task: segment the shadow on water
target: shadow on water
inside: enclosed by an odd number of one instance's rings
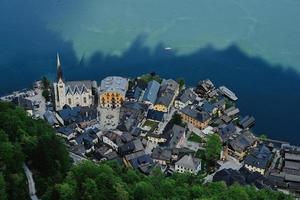
[[[0,93],[6,93],[16,89],[29,86],[32,82],[44,75],[53,76],[56,70],[55,61],[55,52],[60,51],[64,74],[67,80],[76,79],[94,79],[99,81],[104,77],[110,75],[117,75],[133,77],[143,73],[155,71],[163,76],[173,78],[184,77],[189,85],[195,85],[200,79],[209,78],[219,85],[223,84],[235,91],[239,98],[239,106],[244,114],[251,114],[257,118],[256,129],[257,134],[266,134],[276,139],[287,140],[293,143],[300,144],[300,134],[297,128],[297,124],[300,120],[300,109],[298,105],[300,101],[300,77],[298,73],[290,68],[286,70],[280,66],[273,66],[261,58],[248,56],[234,45],[222,50],[209,46],[202,48],[188,55],[178,55],[175,50],[166,51],[162,42],[153,49],[145,46],[146,35],[140,35],[127,50],[123,52],[121,56],[105,55],[101,52],[95,52],[91,57],[78,59],[73,48],[72,42],[63,40],[60,35],[49,30],[43,22],[31,9],[22,9],[22,4],[17,6],[7,3],[7,7],[1,9],[1,15],[7,18],[0,17]],[[14,9],[15,14],[9,12]]]

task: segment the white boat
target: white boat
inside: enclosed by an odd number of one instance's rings
[[[165,47],[165,50],[168,51],[172,50],[172,48],[170,47]]]
[[[221,86],[220,88],[219,86],[219,90],[226,96],[232,100],[235,101],[238,99],[236,95],[234,94],[236,93],[234,93],[226,87],[225,86]]]

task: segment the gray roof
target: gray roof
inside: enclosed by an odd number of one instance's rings
[[[252,146],[255,141],[256,141],[256,137],[254,136],[252,132],[248,131],[244,131],[236,138],[230,142],[230,145],[233,149],[234,150],[238,152],[241,152],[245,151],[248,147]]]
[[[237,114],[241,111],[239,109],[234,107],[231,107],[227,109],[224,111],[224,114],[228,116],[232,116]]]
[[[165,80],[165,78],[162,82],[158,95],[158,100],[157,98],[156,104],[159,104],[164,105],[168,107],[171,104],[173,99],[175,95],[175,91],[178,91],[179,89],[179,84],[175,81],[171,79]]]
[[[250,165],[250,166],[254,166],[258,168],[265,169],[266,169],[272,157],[272,152],[264,145],[260,145],[251,151],[250,153],[245,159],[244,163]]]
[[[182,167],[194,170],[197,170],[198,167],[201,163],[200,159],[195,158],[190,155],[186,155],[184,156],[179,160],[175,163],[175,165],[182,166]]]
[[[182,102],[185,103],[189,102],[187,101],[194,102],[197,97],[197,96],[194,91],[190,88],[186,88],[188,89],[185,89],[178,99]]]
[[[299,175],[287,174],[285,176],[285,180],[287,181],[296,182],[300,182],[300,176]]]
[[[220,130],[220,135],[224,143],[225,140],[226,141],[232,137],[237,134],[237,127],[232,123],[231,123],[227,125],[221,125]]]
[[[157,81],[153,80],[149,82],[146,90],[143,97],[143,101],[148,101],[152,103],[153,104],[155,103],[157,96],[160,86],[160,85]]]
[[[116,92],[121,94],[125,96],[126,92],[128,88],[128,80],[125,78],[117,76],[111,76],[107,77],[101,81],[100,92],[100,93],[109,92]]]
[[[173,148],[176,147],[177,144],[184,134],[185,132],[185,128],[178,125],[174,124],[170,130],[163,134],[167,134],[169,139],[168,144],[169,148]]]
[[[175,91],[177,90],[178,92],[179,88],[179,85],[175,80],[171,79],[164,79],[161,84],[161,89],[164,90],[170,90]]]
[[[72,95],[76,93],[81,94],[82,94],[88,91],[86,90],[91,90],[94,84],[95,85],[96,85],[95,81],[87,80],[83,80],[85,81],[69,81],[65,82],[65,93],[68,94],[72,94]]]
[[[243,128],[247,128],[253,125],[255,121],[255,118],[251,116],[252,117],[248,116],[245,116],[239,123]]]
[[[290,161],[285,161],[284,164],[285,165],[284,168],[287,169],[297,170],[300,171],[300,162]]]
[[[300,154],[289,153],[285,153],[285,159],[287,160],[300,161]]]
[[[157,147],[153,149],[152,155],[151,155],[153,159],[159,160],[170,161],[172,156],[172,151],[169,149],[163,149],[159,147]]]
[[[44,113],[44,114],[43,116],[46,121],[47,119],[47,121],[50,125],[59,124],[57,119],[56,118],[55,114],[52,112],[48,110]]]
[[[204,122],[210,119],[210,117],[208,113],[206,112],[202,112],[198,111],[191,106],[188,106],[184,108],[180,111],[183,113],[201,122]]]
[[[173,91],[168,91],[170,90],[163,92],[158,98],[156,102],[156,104],[166,105],[164,106],[169,107],[172,102],[173,99],[175,95]]]

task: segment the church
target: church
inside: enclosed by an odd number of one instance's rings
[[[59,55],[57,53],[57,82],[53,83],[53,89],[54,103],[56,111],[61,110],[62,110],[65,105],[72,107],[80,106],[85,107],[89,107],[95,104],[95,97],[94,90],[95,92],[97,88],[97,84],[96,81],[87,80],[81,81],[64,81]]]

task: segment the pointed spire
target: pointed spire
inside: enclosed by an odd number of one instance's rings
[[[63,76],[62,78],[62,72],[60,60],[58,52],[57,54],[57,81],[62,80]]]

